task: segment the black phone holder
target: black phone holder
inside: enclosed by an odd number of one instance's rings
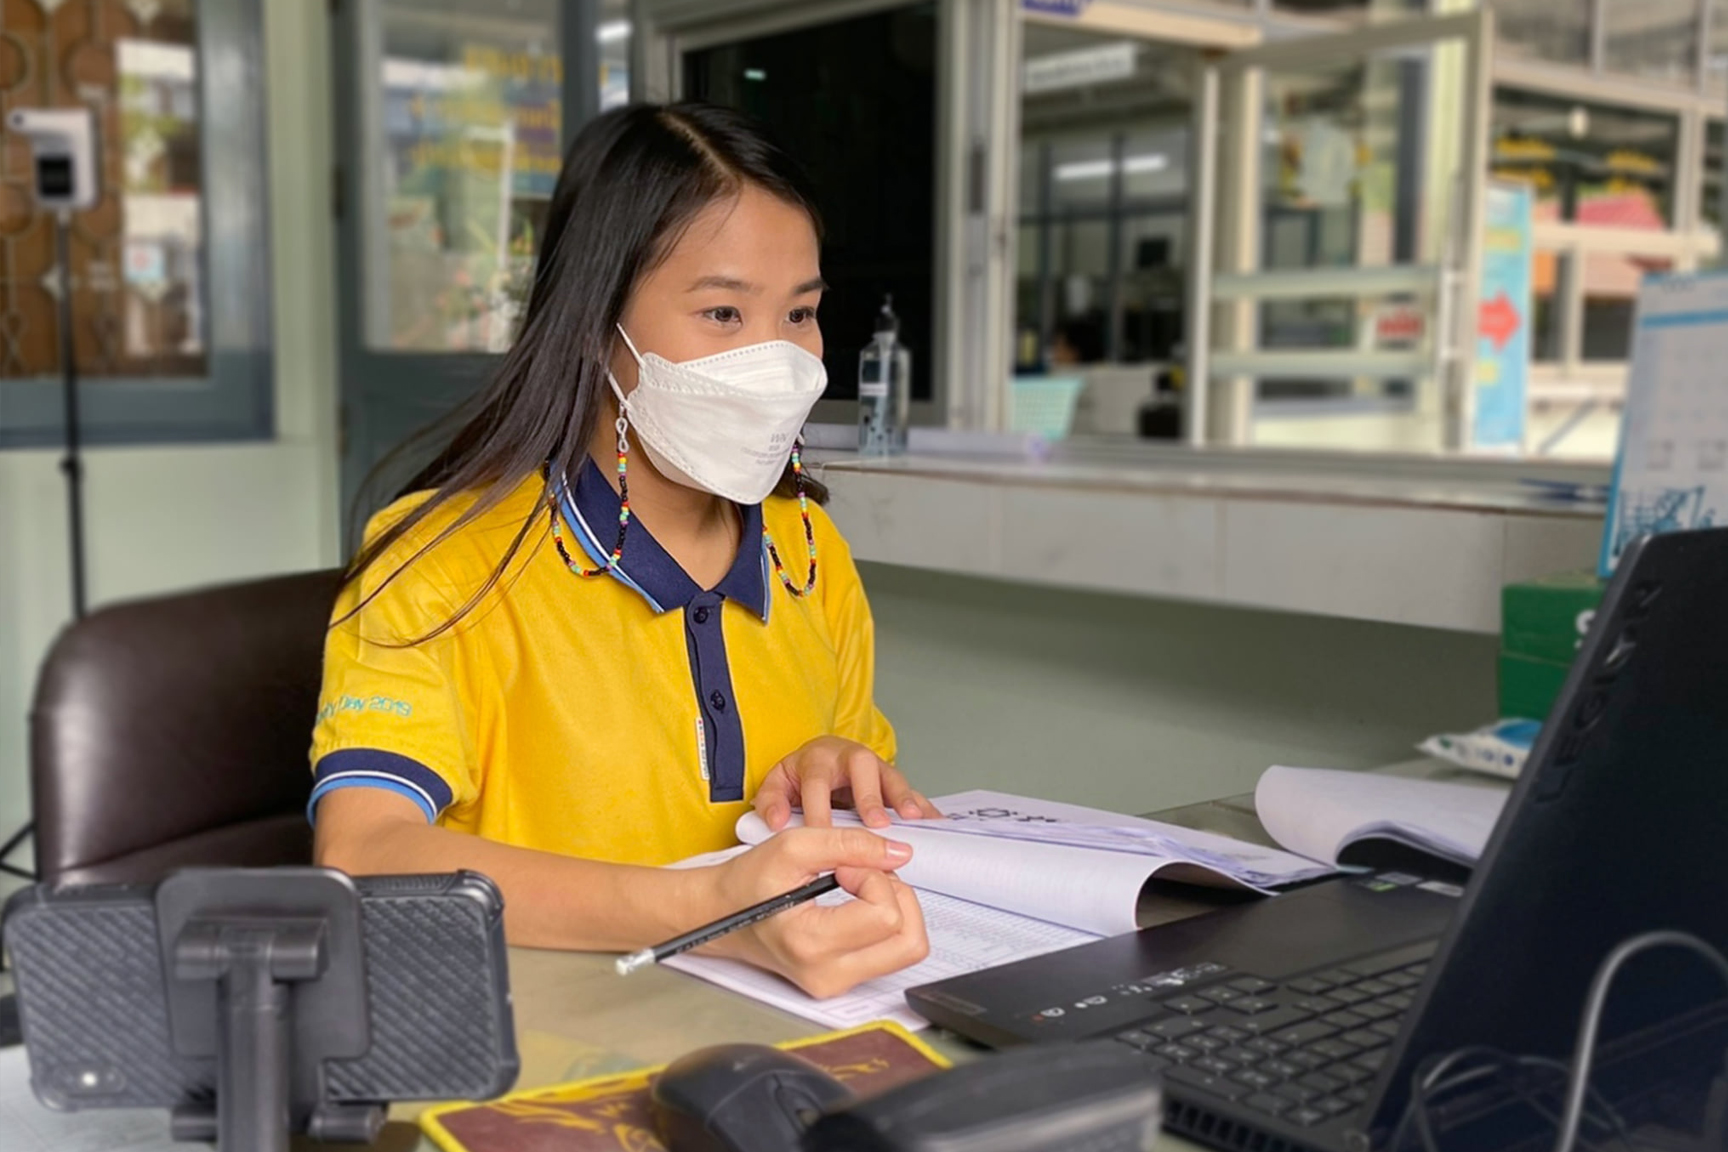
[[[376,1137],[384,1121],[384,1105],[327,1100],[324,1061],[362,1057],[372,1045],[359,893],[351,879],[338,872],[314,868],[284,868],[263,872],[193,869],[172,876],[157,887],[156,912],[173,1048],[178,1055],[216,1060],[216,1098],[182,1105],[173,1110],[171,1133],[176,1140],[214,1142],[224,1152],[287,1152],[291,1133],[326,1141],[368,1143]]]

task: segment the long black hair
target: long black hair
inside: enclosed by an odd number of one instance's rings
[[[473,502],[374,589],[372,597],[409,565],[500,502],[533,473],[547,477],[543,497],[484,583],[452,618],[422,640],[451,627],[497,584],[552,501],[555,482],[576,472],[587,453],[608,394],[607,372],[615,331],[635,284],[667,255],[696,215],[708,205],[754,186],[804,210],[821,236],[814,195],[799,165],[751,118],[734,110],[695,102],[663,106],[635,105],[605,113],[584,126],[569,148],[549,207],[521,331],[487,387],[436,428],[456,427],[445,449],[405,487],[404,493],[431,490],[429,498],[361,547],[348,566],[346,580],[354,581],[417,527],[457,496],[472,495]],[[776,492],[794,494],[790,463]],[[804,481],[811,498],[826,500],[820,484]]]

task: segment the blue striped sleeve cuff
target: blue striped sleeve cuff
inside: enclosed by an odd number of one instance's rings
[[[317,803],[330,792],[349,787],[377,787],[398,793],[412,800],[422,809],[429,823],[436,821],[438,814],[451,804],[453,796],[450,786],[434,771],[413,759],[395,753],[372,749],[347,749],[329,753],[318,762],[314,776],[314,785],[307,807],[308,821],[314,823]]]

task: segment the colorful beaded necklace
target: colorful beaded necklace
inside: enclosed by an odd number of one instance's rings
[[[619,483],[620,505],[616,543],[603,566],[590,569],[577,562],[565,544],[562,533],[563,521],[556,499],[551,503],[551,535],[560,559],[573,574],[583,578],[594,578],[615,571],[621,561],[631,514],[628,491],[628,458],[627,421],[622,417],[617,420],[617,471]],[[808,505],[807,482],[801,459],[802,442],[794,444],[791,462],[809,561],[807,580],[801,589],[792,582],[764,521],[762,538],[776,574],[789,594],[801,598],[813,592],[817,579],[817,551]]]
[[[617,441],[617,470],[620,494],[620,508],[616,541],[614,548],[603,566],[595,569],[586,569],[574,560],[563,541],[561,530],[563,520],[556,498],[551,502],[551,535],[559,556],[571,572],[583,578],[593,578],[615,570],[621,559],[631,515],[628,491],[627,464],[629,447],[626,434],[628,427],[627,421],[621,416],[616,423]]]
[[[797,497],[807,549],[809,566],[807,579],[803,589],[797,588],[789,577],[764,520],[763,539],[775,571],[788,593],[795,597],[803,597],[813,592],[817,578],[817,551],[809,511],[806,479],[801,459],[802,439],[794,443],[791,459]]]

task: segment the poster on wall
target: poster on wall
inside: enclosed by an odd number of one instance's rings
[[[1710,274],[1649,276],[1639,293],[1619,454],[1599,565],[1602,576],[1610,575],[1627,546],[1639,536],[1728,524],[1728,388],[1723,387],[1724,364],[1728,362],[1728,271]]]
[[[1496,180],[1486,189],[1484,245],[1478,311],[1478,330],[1473,375],[1472,449],[1483,452],[1516,454],[1523,448],[1531,351],[1531,330],[1533,247],[1533,192],[1527,184]]]

